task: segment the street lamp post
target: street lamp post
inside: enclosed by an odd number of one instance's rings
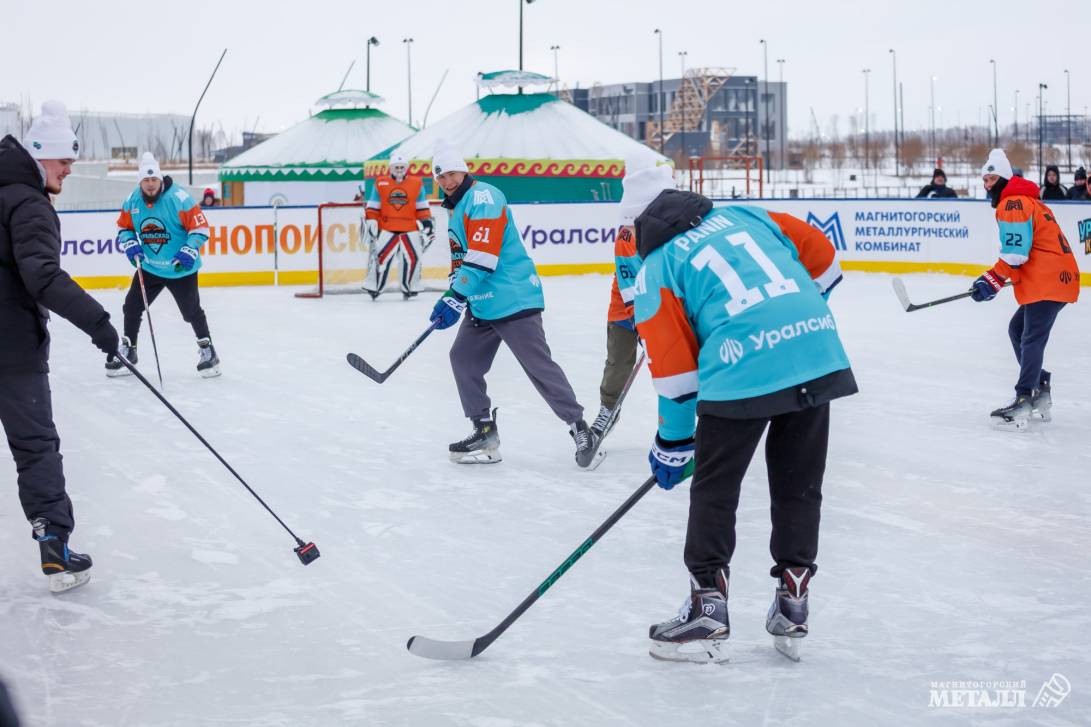
[[[559,89],[559,70],[558,53],[561,47],[558,45],[551,45],[549,49],[553,52],[554,58],[554,78],[558,85],[558,91]]]
[[[660,154],[664,154],[665,142],[665,134],[664,115],[665,97],[663,87],[663,32],[658,28],[653,31],[658,37],[659,65],[659,93],[658,102],[659,120]]]
[[[898,121],[898,92],[897,77],[896,54],[895,50],[891,48],[889,52],[892,58],[893,78],[894,108],[894,126],[895,176],[900,176],[899,165],[899,143],[898,130],[899,126]]]
[[[413,123],[412,118],[412,86],[411,63],[411,46],[415,39],[410,38],[404,38],[402,42],[406,45],[407,55],[408,112],[408,116],[407,121],[411,127]]]
[[[1014,104],[1013,111],[1014,119],[1013,138],[1017,143],[1019,138],[1018,117],[1019,91],[1017,88],[1014,93]]]
[[[1048,89],[1048,85],[1043,83],[1039,83],[1038,108],[1038,161],[1040,186],[1044,181],[1043,136],[1044,136],[1043,117],[1044,91]]]
[[[785,121],[784,128],[781,129],[780,140],[780,156],[783,171],[789,168],[785,153],[785,145],[787,130],[786,126],[787,118],[786,113],[783,112],[786,93],[783,83],[783,70],[785,59],[781,58],[776,60],[778,67],[778,88],[779,86],[782,102],[782,112],[778,113],[778,117],[783,115]],[[782,179],[786,173],[782,171]]]
[[[377,46],[381,43],[378,38],[374,36],[368,38],[366,45],[366,91],[370,93],[370,51],[372,46]]]
[[[862,72],[864,77],[865,87],[865,105],[864,110],[865,132],[865,169],[870,168],[870,152],[869,129],[869,77],[871,69],[866,67]]]
[[[766,183],[770,183],[770,168],[771,164],[770,147],[769,91],[768,86],[768,45],[765,39],[760,39],[763,51],[764,77],[764,93],[761,97],[764,104],[764,110],[762,122],[762,133],[765,143],[765,161],[764,159]]]
[[[679,89],[677,96],[677,101],[680,105],[681,113],[681,138],[682,158],[684,163],[688,158],[686,148],[686,111],[683,99],[685,71],[685,60],[688,52],[683,50],[678,52],[681,62],[681,75]]]
[[[1067,135],[1067,161],[1069,170],[1071,170],[1072,164],[1071,117],[1070,74],[1069,69],[1064,69],[1064,73],[1066,77],[1066,113]]]
[[[994,59],[990,59],[990,63],[993,71],[994,101],[992,108],[994,131],[994,147],[999,147],[998,117],[997,72],[997,64]]]
[[[519,7],[519,31],[518,54],[518,69],[521,73],[524,68],[524,31],[523,8],[524,1],[527,4],[532,4],[534,0],[517,0]],[[523,90],[521,86],[518,89],[518,93],[522,94]]]
[[[935,137],[935,97],[934,88],[937,77],[931,75],[930,82],[930,143],[933,161],[933,165],[937,157],[937,153]]]

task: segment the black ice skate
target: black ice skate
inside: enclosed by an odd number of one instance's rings
[[[579,467],[586,468],[591,464],[597,449],[597,439],[593,434],[584,420],[580,420],[570,425],[570,435],[573,439],[576,447],[575,460]]]
[[[1032,397],[1032,411],[1031,418],[1043,422],[1051,422],[1051,379],[1048,378],[1041,381],[1039,389],[1035,391]]]
[[[492,409],[491,417],[471,418],[475,430],[468,436],[462,440],[449,445],[449,455],[452,462],[465,464],[486,463],[496,463],[502,461],[499,446],[500,442],[496,422],[496,409]]]
[[[1018,394],[1009,405],[994,410],[991,414],[994,425],[1000,429],[1023,432],[1027,431],[1033,410],[1032,397],[1024,394]]]
[[[121,360],[112,355],[107,357],[105,368],[107,377],[118,377],[131,375],[131,371],[122,364]],[[132,343],[128,337],[122,337],[118,350],[119,354],[134,365],[137,363],[137,354],[136,345]]]
[[[591,426],[592,432],[600,439],[604,438],[609,433],[620,418],[620,413],[615,415],[615,409],[611,409],[605,406],[600,406],[599,412]]]
[[[197,370],[200,375],[205,378],[217,377],[221,374],[220,367],[220,361],[212,344],[210,338],[202,338],[197,341],[199,349],[199,359],[197,365]]]
[[[715,576],[716,588],[702,588],[691,575],[691,594],[673,619],[650,627],[649,634],[651,641],[649,653],[653,658],[669,661],[704,663],[719,663],[729,660],[726,646],[730,633],[727,603],[727,575],[721,569]]]
[[[808,567],[792,567],[784,570],[779,579],[774,599],[767,616],[766,629],[774,638],[774,645],[777,650],[793,661],[799,661],[799,639],[808,635],[808,595],[811,572]]]
[[[31,522],[34,540],[39,541],[42,572],[49,577],[50,592],[59,593],[73,589],[86,583],[90,580],[92,561],[88,555],[70,551],[67,544],[67,536],[50,529],[50,522],[44,518],[37,518]]]

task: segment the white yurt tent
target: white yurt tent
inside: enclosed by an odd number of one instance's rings
[[[374,107],[383,99],[366,91],[344,90],[323,97],[315,103],[321,110],[304,121],[238,155],[221,166],[219,176],[223,189],[224,204],[230,206],[288,205],[351,201],[363,185],[363,165],[372,155],[413,134],[414,128]]]
[[[368,181],[387,173],[389,156],[396,150],[410,161],[409,173],[424,177],[431,188],[431,159],[437,142],[442,140],[460,149],[472,174],[500,188],[511,203],[535,202],[619,201],[625,159],[652,155],[658,163],[670,164],[668,159],[549,92],[526,92],[530,87],[548,85],[554,79],[525,71],[501,71],[477,76],[478,86],[488,93],[475,102],[372,157],[364,167]]]

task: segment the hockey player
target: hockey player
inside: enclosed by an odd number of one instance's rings
[[[62,193],[62,185],[79,153],[79,144],[63,104],[48,100],[20,143],[9,135],[0,140],[0,419],[15,463],[20,503],[39,546],[41,567],[53,592],[66,591],[89,581],[92,564],[91,557],[69,550],[68,543],[75,524],[72,504],[67,494],[58,433],[53,420],[48,372],[49,355],[48,310],[66,319],[89,335],[95,345],[107,355],[118,351],[118,334],[101,305],[82,290],[60,266],[61,242],[60,223],[48,196]],[[0,722],[4,713],[0,699]]]
[[[642,196],[649,204],[635,221],[638,251],[644,263],[636,283],[635,318],[649,356],[654,385],[659,395],[659,426],[648,459],[659,485],[668,490],[693,473],[685,554],[692,590],[678,617],[650,627],[651,655],[666,660],[721,661],[727,658],[723,648],[730,633],[727,603],[730,561],[735,547],[735,516],[742,479],[764,432],[769,429],[765,450],[772,504],[771,573],[778,583],[765,625],[780,649],[792,654],[789,641],[807,635],[808,586],[815,569],[822,485],[827,448],[830,400],[856,393],[856,384],[824,297],[841,278],[831,243],[817,231],[793,217],[779,221],[756,207],[732,206],[713,209],[710,200],[694,193],[651,188]]]
[[[396,151],[390,158],[390,174],[376,179],[368,195],[365,216],[366,236],[369,242],[369,265],[364,287],[374,301],[382,291],[386,284],[392,264],[397,258],[400,268],[400,283],[403,299],[408,299],[417,295],[421,288],[421,257],[434,240],[434,222],[424,192],[422,178],[408,176],[408,160]],[[422,231],[425,237],[422,246]]]
[[[183,188],[174,186],[171,177],[162,174],[158,163],[151,153],[145,152],[140,161],[138,187],[125,202],[118,218],[118,244],[133,265],[141,264],[149,307],[165,288],[172,294],[184,320],[192,326],[198,345],[197,373],[206,378],[220,375],[220,361],[212,344],[205,313],[200,305],[198,274],[201,264],[200,249],[209,237],[208,223],[200,207]],[[137,338],[143,315],[144,307],[139,274],[135,274],[123,305],[124,331],[119,353],[132,363],[137,363]],[[108,357],[105,368],[108,376],[127,376],[129,372],[116,357]]]
[[[1019,307],[1010,322],[1008,332],[1020,370],[1013,402],[990,413],[999,428],[1026,430],[1031,419],[1046,421],[1051,419],[1051,374],[1043,368],[1045,346],[1057,316],[1066,303],[1076,303],[1079,294],[1080,274],[1074,255],[1052,212],[1040,199],[1037,185],[1021,177],[1015,177],[1009,161],[1002,149],[993,149],[982,169],[983,181],[996,215],[1000,239],[1000,258],[994,266],[975,280],[972,290],[973,300],[980,302],[992,300],[1008,280],[1012,282]]]
[[[464,412],[475,428],[468,437],[449,446],[451,460],[460,463],[488,463],[501,461],[495,414],[486,390],[485,374],[489,371],[501,343],[506,344],[545,401],[568,428],[576,446],[576,464],[586,468],[593,453],[590,432],[572,388],[560,367],[552,360],[542,321],[544,299],[535,265],[527,253],[506,199],[499,189],[471,177],[463,157],[450,146],[441,145],[434,151],[433,172],[445,196],[443,205],[449,212],[448,234],[452,260],[449,290],[438,300],[429,318],[441,330],[456,324],[468,307],[469,311],[450,350],[450,360]]]
[[[590,427],[596,443],[603,438],[619,419],[614,414],[621,392],[636,362],[638,337],[633,316],[634,283],[641,263],[637,250],[633,223],[637,212],[632,203],[631,189],[640,186],[645,178],[659,180],[651,183],[669,185],[673,181],[670,167],[656,165],[655,160],[633,159],[626,161],[626,175],[623,180],[623,195],[619,207],[621,225],[615,239],[615,272],[611,286],[611,296],[607,319],[607,353],[600,388],[600,410]]]

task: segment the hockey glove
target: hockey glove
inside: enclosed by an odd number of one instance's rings
[[[442,330],[450,327],[457,323],[467,306],[466,299],[453,290],[448,290],[436,303],[430,316],[430,321],[436,324],[437,330]]]
[[[90,333],[93,344],[109,357],[117,354],[119,345],[119,336],[114,326],[110,323],[108,313],[103,318]]]
[[[973,284],[971,295],[972,299],[976,302],[983,302],[992,300],[1002,288],[1004,284],[1003,278],[993,269],[990,269],[977,278]]]
[[[694,469],[695,440],[691,438],[677,441],[664,441],[657,434],[649,454],[649,461],[652,473],[656,478],[658,486],[666,490],[670,490],[677,484],[690,477]]]
[[[364,225],[364,230],[367,244],[374,245],[378,240],[379,232],[378,221],[374,219],[367,219]]]
[[[423,248],[425,252],[435,242],[435,233],[434,220],[430,218],[426,218],[419,221],[424,240]]]
[[[198,251],[194,248],[186,245],[179,250],[172,259],[172,262],[176,271],[180,270],[191,270],[198,259]]]
[[[136,240],[127,240],[119,243],[119,247],[126,255],[130,263],[135,267],[137,260],[144,261],[144,256],[141,243]]]

